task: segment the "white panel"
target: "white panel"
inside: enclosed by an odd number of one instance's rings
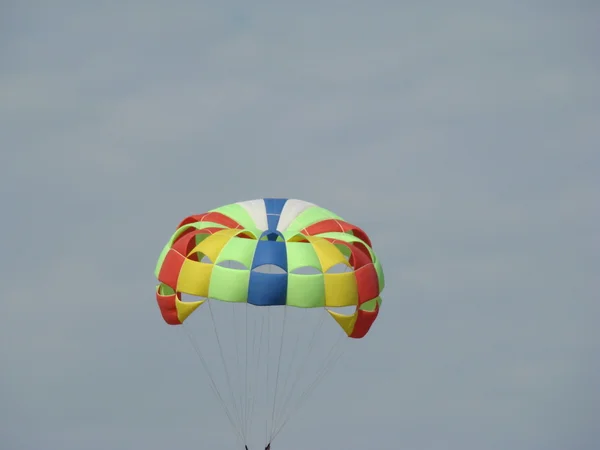
[[[237,202],[237,204],[241,205],[249,214],[252,218],[256,226],[259,230],[264,231],[268,229],[268,224],[266,211],[266,207],[265,203],[263,199],[255,199],[257,200],[252,200],[240,202]]]
[[[278,223],[277,230],[281,232],[285,231],[289,226],[296,218],[300,214],[305,210],[316,205],[305,201],[294,199],[288,199],[284,206],[280,216],[280,219]]]

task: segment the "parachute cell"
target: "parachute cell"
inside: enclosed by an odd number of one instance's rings
[[[347,316],[329,311],[350,338],[361,338],[365,336],[378,315],[381,302],[380,294],[384,286],[383,272],[366,233],[328,210],[300,200],[262,199],[226,205],[203,214],[191,216],[182,221],[163,251],[156,267],[155,274],[159,281],[156,296],[164,320],[170,325],[180,325],[203,301],[185,303],[181,301],[181,293],[227,302],[248,303],[257,306],[290,306],[302,308],[319,308],[356,306],[355,314]],[[293,272],[300,267],[316,268],[320,273],[308,275]],[[330,269],[339,264],[346,265],[352,271],[341,273],[328,273]],[[218,265],[224,261],[233,261],[248,269],[244,270]],[[281,268],[277,273],[262,272],[256,269],[269,265]]]

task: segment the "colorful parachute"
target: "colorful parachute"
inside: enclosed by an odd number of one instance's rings
[[[327,311],[338,322],[347,338],[362,338],[367,334],[379,312],[384,281],[383,271],[367,233],[328,210],[311,203],[294,199],[265,198],[226,205],[201,214],[190,216],[181,222],[160,255],[155,272],[158,282],[156,297],[163,319],[170,325],[182,325],[196,309],[206,302],[232,305],[233,322],[223,327],[214,327],[224,366],[227,366],[222,348],[223,336],[245,330],[239,346],[236,340],[237,367],[226,371],[227,379],[238,375],[244,387],[238,402],[232,393],[233,403],[223,405],[240,439],[246,445],[249,423],[255,415],[248,412],[248,391],[256,396],[256,389],[252,389],[252,374],[239,374],[240,345],[246,347],[246,367],[255,361],[263,341],[265,316],[254,321],[255,329],[249,331],[248,310],[269,312],[268,321],[274,307]],[[245,328],[234,322],[238,304],[245,304],[246,323]],[[300,320],[300,330],[294,333],[296,342],[301,340],[303,326],[306,330],[306,341],[312,336],[305,324]],[[269,443],[278,432],[273,410],[271,433],[265,437]],[[277,362],[277,381],[274,389],[277,396],[282,351],[280,348]],[[338,308],[353,307],[352,314],[342,314]],[[271,340],[276,342],[284,339],[276,333]],[[297,375],[299,370],[291,371],[291,375]],[[193,296],[189,301],[183,294]],[[232,390],[231,382],[225,390]],[[214,388],[219,397],[225,397]]]

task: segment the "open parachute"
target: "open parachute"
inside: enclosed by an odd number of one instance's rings
[[[170,325],[183,325],[209,378],[209,384],[219,400],[241,444],[253,449],[253,437],[263,446],[271,443],[298,408],[340,356],[346,338],[363,338],[378,316],[384,284],[383,271],[368,235],[361,229],[328,210],[311,203],[294,199],[265,198],[226,205],[201,214],[188,217],[181,222],[161,253],[154,272],[159,281],[156,297],[163,319]],[[340,325],[334,328],[322,326],[328,314]],[[208,311],[191,314],[205,303]],[[197,317],[198,323],[189,324]]]

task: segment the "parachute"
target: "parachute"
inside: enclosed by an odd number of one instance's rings
[[[201,214],[189,216],[180,223],[159,256],[155,271],[159,283],[156,288],[156,301],[166,324],[183,327],[208,376],[209,385],[220,402],[238,440],[245,448],[252,448],[253,437],[263,445],[269,445],[341,356],[345,342],[366,336],[379,313],[384,282],[384,274],[369,237],[363,230],[330,211],[312,203],[295,199],[264,198],[225,205]],[[327,327],[323,324],[329,315],[340,327]],[[208,311],[193,314],[203,304]],[[194,339],[193,332],[201,333],[199,339]],[[189,325],[197,317],[199,322]]]

